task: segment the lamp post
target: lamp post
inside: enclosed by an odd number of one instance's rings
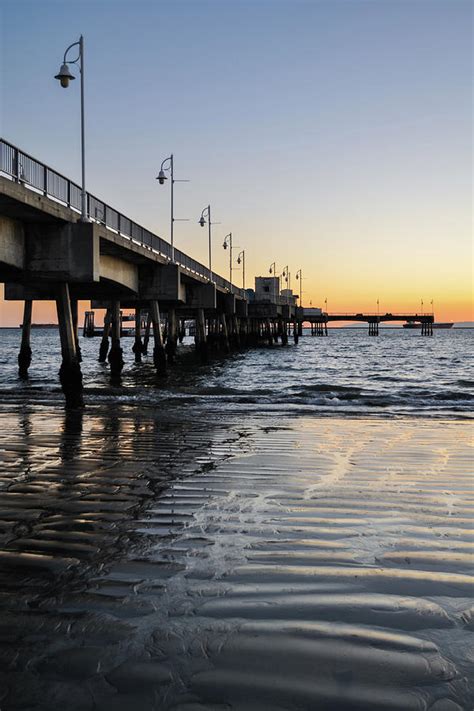
[[[288,264],[283,270],[282,275],[285,279],[285,281],[287,285],[287,297],[286,295],[287,305],[289,302],[289,293],[288,293],[291,288],[291,279],[289,271]]]
[[[232,258],[233,248],[232,237],[232,233],[230,233],[224,237],[223,246],[224,249],[226,250],[229,245],[230,250],[229,267],[230,276],[229,278],[231,287],[231,293],[232,291],[232,262],[233,256]]]
[[[80,84],[81,102],[81,167],[82,175],[81,198],[81,216],[80,221],[85,222],[90,222],[87,210],[87,198],[85,186],[85,131],[84,108],[84,40],[82,34],[78,41],[71,44],[64,53],[63,62],[58,73],[55,77],[60,83],[63,88],[68,88],[70,82],[76,78],[71,74],[67,61],[67,56],[69,51],[74,47],[79,47],[79,53],[77,58],[68,62],[72,64],[78,64],[81,80]]]
[[[207,216],[208,230],[208,236],[209,244],[208,242],[209,264],[209,281],[213,282],[212,281],[212,242],[211,235],[212,237],[211,228],[212,223],[211,220],[211,208],[209,204],[208,206],[203,209],[199,220],[199,224],[204,227],[206,223],[206,218]]]
[[[171,261],[175,263],[174,250],[174,223],[176,219],[174,216],[174,182],[189,182],[189,180],[176,180],[174,177],[174,158],[172,153],[170,156],[162,161],[159,173],[156,178],[162,186],[167,179],[166,171],[170,171],[171,185],[171,217],[170,232],[171,254]],[[187,221],[186,219],[181,221]]]
[[[302,275],[302,269],[299,269],[296,274],[296,279],[298,280],[299,278],[299,292],[300,290],[299,298],[300,296],[299,302],[299,306],[302,307],[302,280],[303,282]]]
[[[276,263],[274,262],[270,265],[269,272],[269,273],[274,275],[274,278],[277,278],[276,269]],[[276,293],[275,281],[274,284],[274,300],[275,304],[277,302],[276,295],[275,291]],[[280,281],[278,281],[278,291],[280,291]]]
[[[245,289],[245,250],[242,250],[239,254],[237,258],[237,263],[240,265],[242,262],[242,275],[243,276],[242,283],[244,291]]]

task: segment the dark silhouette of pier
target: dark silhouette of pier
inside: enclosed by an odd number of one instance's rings
[[[18,362],[20,377],[26,378],[33,358],[30,339],[33,300],[52,300],[56,301],[62,356],[59,377],[68,405],[80,406],[82,402],[81,352],[78,333],[78,300],[90,301],[92,308],[106,309],[98,360],[109,363],[111,378],[118,382],[124,363],[121,339],[123,333],[121,311],[134,310],[134,358],[138,363],[153,341],[153,364],[161,376],[174,360],[178,343],[182,340],[185,321],[192,321],[197,354],[205,361],[211,352],[226,353],[233,349],[261,344],[288,343],[289,337],[298,342],[304,321],[310,322],[316,335],[327,335],[327,322],[341,320],[368,321],[370,335],[378,335],[379,322],[392,320],[421,321],[423,335],[432,335],[433,315],[399,314],[323,314],[320,309],[304,309],[297,306],[297,297],[288,289],[280,294],[278,278],[256,277],[256,291],[242,289],[179,250],[171,248],[169,243],[89,193],[84,196],[88,220],[81,213],[84,206],[80,186],[6,141],[0,139],[0,281],[5,283],[5,299],[24,301],[24,313]],[[92,310],[86,324],[86,335],[97,335]]]

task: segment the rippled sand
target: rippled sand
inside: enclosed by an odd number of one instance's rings
[[[0,513],[0,709],[139,711],[151,709],[224,710],[426,709],[452,711],[474,707],[472,572],[473,505],[471,425],[461,422],[344,419],[210,418],[193,410],[187,423],[147,409],[90,407],[84,417],[25,405],[0,411],[1,494]]]

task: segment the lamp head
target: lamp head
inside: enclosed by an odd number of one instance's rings
[[[59,72],[54,78],[60,81],[61,86],[64,88],[68,87],[70,81],[76,79],[71,73],[67,64],[65,62],[61,67]]]
[[[167,177],[163,169],[161,169],[156,179],[158,180],[160,185],[163,185],[164,183],[167,179]]]
[[[299,273],[296,274],[296,278],[298,281],[299,277]]]
[[[237,260],[237,262],[240,266],[241,263],[241,260],[240,255]]]
[[[223,247],[226,251],[227,247],[227,243],[226,239],[223,243]]]
[[[273,272],[272,267],[270,267],[269,272],[271,275]]]
[[[201,227],[204,227],[206,223],[206,222],[203,216],[202,215],[199,221],[199,225],[200,223]]]

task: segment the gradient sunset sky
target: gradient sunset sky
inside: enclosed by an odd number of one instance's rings
[[[222,237],[232,230],[235,244],[247,252],[247,287],[276,260],[278,271],[288,264],[292,275],[303,268],[304,304],[323,305],[327,297],[329,311],[375,311],[377,297],[382,311],[415,311],[434,298],[437,320],[472,320],[472,138],[471,3],[463,0],[153,0],[102,0],[70,2],[47,0],[3,0],[1,7],[1,135],[72,179],[80,180],[79,81],[64,91],[55,80],[66,46],[85,35],[87,186],[91,192],[166,239],[169,235],[169,185],[161,188],[155,179],[163,158],[174,152],[176,177],[192,181],[176,185],[176,217],[191,220],[175,224],[175,246],[207,264],[207,232],[197,224],[202,208],[211,203],[214,221],[214,270],[228,276],[228,253],[222,249]],[[0,301],[0,325],[19,325],[21,307]],[[55,320],[54,307],[44,304],[34,312],[34,321]]]

